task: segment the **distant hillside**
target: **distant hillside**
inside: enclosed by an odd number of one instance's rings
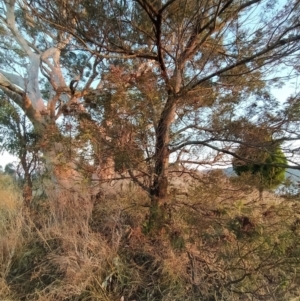
[[[300,170],[298,169],[299,170],[293,169],[287,169],[286,173],[286,177],[290,177],[292,180],[296,181],[300,181]]]
[[[300,169],[292,169],[288,168],[286,171],[286,178],[290,178],[293,181],[300,182]],[[228,176],[232,176],[235,175],[235,172],[234,172],[232,167],[227,167],[229,168],[224,169],[224,173]]]

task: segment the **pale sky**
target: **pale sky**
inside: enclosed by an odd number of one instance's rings
[[[11,155],[6,152],[4,152],[0,154],[0,166],[1,164],[4,170],[5,165],[12,162],[18,162],[18,158],[15,157]]]

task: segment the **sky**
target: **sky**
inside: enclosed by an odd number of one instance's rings
[[[6,164],[13,162],[18,162],[18,158],[15,157],[11,155],[6,152],[4,152],[0,154],[0,165],[4,168]]]

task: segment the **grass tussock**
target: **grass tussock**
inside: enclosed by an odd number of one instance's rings
[[[0,262],[0,300],[75,301],[131,301],[135,300],[150,301],[159,300],[166,301],[185,300],[189,301],[250,300],[291,300],[299,296],[300,248],[300,203],[278,199],[273,194],[266,194],[266,200],[258,201],[258,195],[243,184],[230,182],[219,174],[208,174],[193,182],[187,193],[171,193],[166,207],[168,214],[160,231],[147,233],[144,226],[149,210],[147,196],[138,190],[133,193],[130,189],[113,198],[103,198],[95,203],[86,192],[78,193],[51,189],[46,199],[36,200],[30,211],[22,210],[20,195],[11,183],[0,188],[9,196],[0,205],[0,227],[4,234],[0,238],[1,257]],[[4,183],[9,178],[1,177]]]

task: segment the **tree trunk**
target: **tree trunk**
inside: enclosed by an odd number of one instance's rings
[[[25,171],[25,176],[23,188],[23,198],[25,207],[29,208],[31,203],[33,194],[32,192],[33,186],[31,176],[28,172],[26,173]]]
[[[114,160],[113,151],[111,148],[110,144],[112,144],[113,139],[110,131],[114,128],[114,119],[113,117],[115,112],[113,104],[109,100],[104,106],[105,113],[104,114],[104,120],[99,130],[101,138],[101,149],[98,160],[98,165],[97,176],[101,182],[106,182],[111,181],[111,179],[115,177],[115,164]]]
[[[161,229],[168,215],[167,209],[168,207],[167,203],[168,181],[168,176],[169,158],[170,154],[169,149],[169,142],[170,128],[175,116],[176,103],[176,99],[170,96],[169,97],[162,113],[158,125],[156,129],[156,143],[155,160],[154,177],[152,185],[150,189],[150,194],[151,202],[149,219],[148,226],[148,230],[151,231],[154,229]]]

